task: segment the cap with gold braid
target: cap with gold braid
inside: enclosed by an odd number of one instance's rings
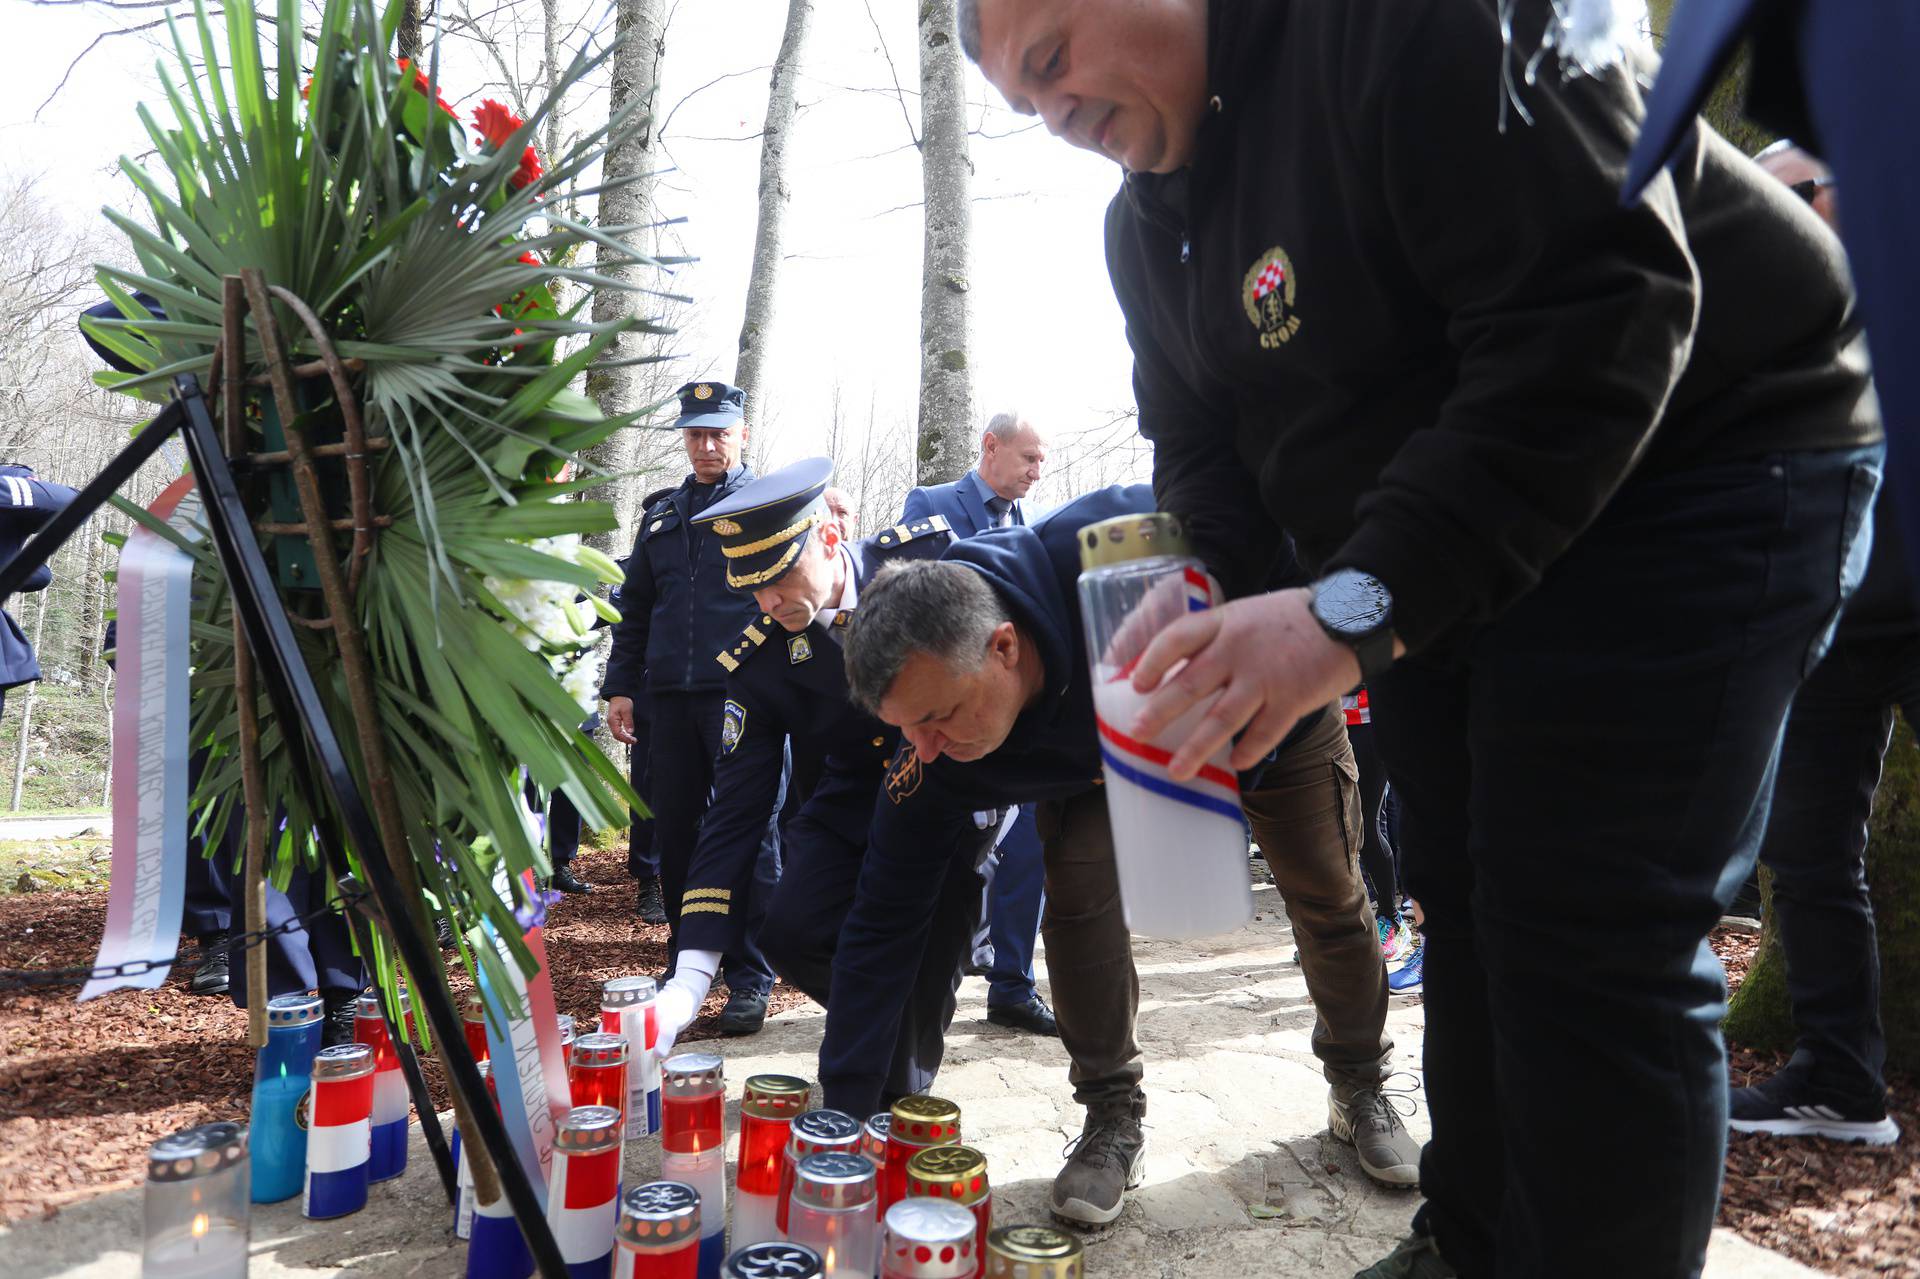
[[[1082,571],[1163,555],[1192,557],[1193,553],[1182,522],[1177,516],[1156,512],[1112,518],[1082,527],[1077,534]]]
[[[760,477],[694,516],[691,523],[710,526],[718,538],[726,567],[726,582],[731,591],[746,594],[776,581],[791,569],[814,529],[829,516],[822,496],[832,477],[833,463],[827,458],[809,458]]]
[[[1041,1225],[1015,1225],[993,1229],[988,1238],[986,1279],[1082,1279],[1084,1260],[1083,1246],[1078,1239],[1061,1230]]]

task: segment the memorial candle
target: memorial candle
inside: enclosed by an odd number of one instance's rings
[[[558,1013],[556,1017],[558,1037],[563,1063],[570,1062],[572,1046],[577,1036],[576,1031],[575,1020],[571,1014]]]
[[[147,1179],[143,1197],[144,1232],[142,1254],[142,1279],[243,1279],[247,1275],[250,1183],[247,1129],[230,1122],[218,1122],[187,1129],[164,1137],[150,1148]]]
[[[375,1066],[369,1176],[369,1182],[380,1182],[401,1176],[406,1168],[409,1097],[398,1054],[375,993],[364,993],[357,1000],[355,1022],[355,1041],[373,1048]],[[411,1031],[412,1024],[409,995],[401,990],[398,1001],[404,1021],[403,1035]]]
[[[662,1140],[661,1177],[690,1184],[701,1198],[700,1278],[717,1279],[725,1252],[726,1199],[723,1061],[717,1055],[695,1052],[671,1056],[662,1065]]]
[[[819,1109],[802,1113],[792,1122],[787,1150],[782,1161],[782,1177],[776,1209],[776,1227],[783,1236],[789,1226],[789,1212],[796,1167],[800,1159],[809,1154],[827,1152],[858,1153],[862,1137],[862,1127],[853,1117],[837,1110]]]
[[[657,1133],[660,1123],[660,1081],[657,1055],[658,1025],[655,1004],[657,985],[651,977],[633,976],[611,979],[603,984],[600,1029],[603,1033],[623,1034],[629,1042],[629,1097],[625,1135],[629,1140]]]
[[[321,1045],[324,1004],[319,995],[297,994],[273,997],[267,1004],[268,1038],[256,1055],[256,1074],[248,1119],[252,1202],[278,1202],[300,1194],[305,1178],[307,1130],[295,1113],[311,1085],[312,1062]]]
[[[463,1005],[463,1031],[468,1048],[476,1062],[486,1062],[489,1057],[486,1024],[486,1010],[483,998],[478,991],[468,992]]]
[[[991,1225],[991,1197],[986,1158],[980,1151],[962,1144],[923,1148],[907,1162],[907,1191],[909,1200],[924,1198],[941,1199],[967,1209],[976,1220],[975,1243],[976,1269],[969,1273],[976,1277],[984,1273],[986,1244]]]
[[[594,1033],[575,1038],[569,1061],[568,1076],[572,1104],[576,1106],[595,1105],[611,1106],[621,1111],[624,1124],[628,1092],[629,1050],[625,1036]]]
[[[751,1243],[780,1238],[777,1214],[783,1162],[794,1118],[808,1109],[810,1083],[794,1076],[763,1074],[747,1078],[741,1108],[741,1132],[730,1244],[736,1249]]]
[[[758,1243],[735,1251],[727,1257],[722,1272],[723,1279],[820,1279],[822,1272],[820,1259],[810,1248],[790,1243],[774,1241]]]
[[[986,1279],[1082,1279],[1084,1271],[1084,1251],[1080,1241],[1066,1232],[1049,1226],[1017,1225],[994,1229],[989,1235]]]
[[[872,1164],[863,1155],[851,1152],[827,1152],[804,1156],[799,1162],[790,1206],[788,1239],[811,1248],[820,1256],[823,1277],[849,1279],[871,1279],[876,1253],[875,1176]]]
[[[961,1141],[960,1108],[951,1101],[927,1095],[910,1095],[899,1100],[892,1106],[889,1130],[885,1197],[890,1205],[906,1198],[906,1167],[908,1160],[922,1149],[935,1146],[957,1144]]]
[[[697,1279],[700,1250],[700,1196],[694,1188],[682,1182],[654,1181],[627,1192],[622,1201],[616,1233],[614,1279]]]
[[[308,1218],[323,1219],[355,1213],[367,1204],[374,1066],[373,1050],[366,1044],[352,1043],[322,1049],[314,1059],[310,1100],[304,1105],[308,1116],[307,1169],[302,1211]]]
[[[974,1222],[970,1213],[952,1203],[925,1198],[904,1200],[887,1210],[880,1235],[880,1279],[966,1279],[977,1272],[981,1260],[974,1236]]]
[[[456,1163],[455,1237],[463,1240],[471,1238],[473,1220],[477,1206],[471,1170],[463,1146],[459,1128],[455,1125],[451,1143],[452,1155]],[[498,1111],[498,1103],[489,1060],[475,1063],[487,1090],[489,1103]]]
[[[622,1138],[620,1113],[616,1107],[576,1106],[560,1121],[554,1140],[548,1190],[548,1220],[572,1279],[609,1279],[617,1220]]]

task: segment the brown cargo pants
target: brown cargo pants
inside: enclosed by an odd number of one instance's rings
[[[1338,705],[1265,768],[1257,790],[1242,793],[1243,808],[1287,908],[1316,1019],[1311,1044],[1329,1081],[1373,1087],[1385,1076],[1393,1047],[1384,1026],[1387,1004],[1385,968],[1358,863],[1361,823],[1357,770]],[[1118,886],[1107,807],[1101,786],[1078,795],[1037,805],[1035,822],[1043,842],[1047,893],[1042,935],[1054,1009],[1070,1059],[1075,1100],[1093,1110],[1144,1110],[1141,1057],[1134,1033],[1138,1004],[1138,982]]]

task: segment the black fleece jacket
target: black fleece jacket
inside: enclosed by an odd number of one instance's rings
[[[1639,84],[1626,72],[1528,85],[1510,61],[1519,106],[1502,109],[1503,48],[1494,0],[1209,0],[1209,111],[1190,167],[1172,175],[1130,175],[1107,213],[1108,262],[1134,351],[1141,431],[1154,443],[1157,505],[1186,516],[1209,564],[1232,595],[1262,589],[1285,527],[1312,571],[1350,564],[1377,575],[1393,591],[1395,631],[1414,650],[1472,631],[1522,596],[1632,475],[1778,451],[1849,446],[1880,436],[1841,246],[1806,207],[1704,127],[1638,206],[1622,209],[1617,194],[1642,110]],[[1516,48],[1535,48],[1547,0],[1519,0]]]

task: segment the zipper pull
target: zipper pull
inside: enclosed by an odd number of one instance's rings
[[[1180,250],[1180,261],[1183,265],[1188,263],[1190,259],[1190,238],[1183,234]]]

